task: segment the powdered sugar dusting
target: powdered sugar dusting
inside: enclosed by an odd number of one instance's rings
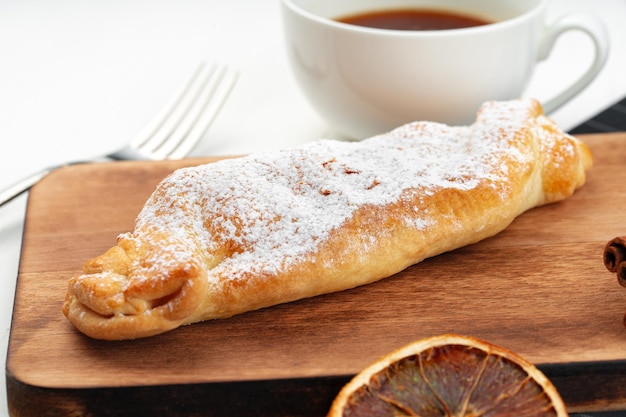
[[[216,268],[236,272],[258,267],[258,272],[271,272],[288,266],[310,252],[336,228],[340,226],[362,205],[384,205],[396,201],[404,190],[418,187],[428,194],[442,188],[468,190],[486,181],[503,199],[507,198],[507,166],[498,166],[499,154],[505,153],[519,160],[519,164],[532,164],[526,157],[509,146],[512,137],[507,133],[521,129],[530,116],[531,108],[528,101],[513,101],[485,107],[478,122],[472,126],[451,128],[440,124],[423,122],[405,125],[390,133],[359,142],[322,140],[297,148],[263,153],[175,171],[159,187],[138,217],[136,231],[160,229],[168,232],[181,241],[194,247],[196,242],[200,242],[202,252],[214,256],[227,253]],[[404,221],[419,230],[429,227],[432,223],[427,207],[415,206],[413,216]]]

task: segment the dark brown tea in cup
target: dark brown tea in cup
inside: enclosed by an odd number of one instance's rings
[[[344,23],[373,28],[399,30],[415,31],[424,30],[441,30],[466,28],[485,25],[493,23],[482,18],[450,11],[438,10],[414,9],[396,9],[392,10],[386,10],[369,12],[342,17],[334,20]]]

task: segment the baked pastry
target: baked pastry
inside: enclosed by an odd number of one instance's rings
[[[484,103],[472,126],[454,127],[428,122],[411,123],[390,132],[359,142],[321,140],[301,147],[264,153],[176,170],[159,184],[137,217],[134,231],[120,235],[116,246],[85,264],[83,273],[70,279],[62,312],[83,334],[100,339],[126,339],[150,336],[198,321],[220,318],[320,294],[343,290],[388,277],[421,260],[490,237],[507,227],[516,216],[533,207],[567,198],[585,182],[585,170],[591,166],[591,152],[582,142],[560,131],[534,99]]]

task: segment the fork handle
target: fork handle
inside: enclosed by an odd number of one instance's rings
[[[44,168],[37,172],[4,189],[5,190],[0,191],[0,207],[27,191],[38,182],[50,173],[61,166],[54,166],[52,167]]]

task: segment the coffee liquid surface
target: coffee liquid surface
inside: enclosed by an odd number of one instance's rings
[[[399,9],[395,10],[386,10],[370,12],[342,17],[335,20],[344,23],[373,28],[412,31],[427,30],[440,30],[466,28],[480,26],[493,23],[485,19],[478,17],[449,11],[413,9]]]

